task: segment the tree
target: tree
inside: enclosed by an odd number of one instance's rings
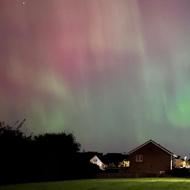
[[[73,135],[74,134],[68,133],[61,133],[55,134],[57,133],[50,133],[52,134],[45,133],[47,134],[39,135],[34,137],[35,140],[38,145],[38,147],[44,149],[42,150],[47,150],[53,153],[59,154],[59,155],[63,153],[63,152],[68,153],[70,154],[75,153],[80,150],[80,144],[78,143]]]
[[[3,123],[5,122],[0,122],[0,148],[1,152],[0,161],[0,183],[12,183],[25,182],[44,181],[61,180],[66,179],[70,179],[77,176],[73,175],[75,168],[76,154],[80,149],[80,144],[76,140],[72,133],[45,134],[36,136],[27,136],[20,130],[25,120],[21,122],[16,122],[12,127],[8,124]]]
[[[17,121],[12,127],[8,124],[3,123],[5,122],[0,122],[0,148],[1,152],[0,161],[0,166],[1,170],[0,177],[0,183],[3,182],[16,182],[20,180],[20,179],[24,179],[24,175],[26,168],[27,163],[26,163],[28,159],[26,158],[30,158],[30,145],[32,144],[32,140],[31,136],[27,136],[21,131],[21,127],[25,121],[24,119],[22,122]]]
[[[65,179],[69,179],[73,177],[73,173],[75,169],[74,167],[75,165],[76,154],[80,149],[80,145],[76,140],[72,133],[67,133],[50,133],[52,134],[45,133],[47,134],[39,135],[34,137],[36,148],[36,165],[40,168],[41,168],[38,173],[40,174],[42,179],[60,180]]]

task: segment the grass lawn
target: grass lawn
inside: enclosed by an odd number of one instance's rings
[[[171,190],[183,190],[181,189],[190,190],[190,179],[160,178],[141,178],[137,179],[99,179],[81,180],[67,181],[57,182],[35,183],[26,184],[10,185],[0,186],[0,190]]]

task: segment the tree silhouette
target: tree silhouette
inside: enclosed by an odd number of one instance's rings
[[[80,149],[80,144],[76,140],[72,133],[45,134],[34,136],[27,136],[20,130],[25,120],[21,121],[19,124],[18,120],[12,127],[8,124],[3,123],[5,122],[0,122],[0,148],[1,152],[0,161],[0,166],[1,170],[0,175],[0,183],[13,183],[22,182],[45,181],[60,180],[76,178],[78,177],[74,174],[75,168],[74,168],[76,160],[75,160],[77,151],[81,150]]]
[[[80,145],[76,140],[74,136],[70,133],[59,133],[57,134],[53,133],[51,134],[47,134],[35,136],[36,150],[36,155],[38,155],[38,162],[37,166],[41,168],[40,173],[41,171],[42,178],[61,179],[69,179],[73,177],[74,176],[73,174],[74,168],[72,168],[74,164],[76,156],[77,151],[81,150],[80,149]]]
[[[30,151],[30,147],[32,143],[31,135],[27,137],[20,129],[25,121],[24,119],[22,122],[16,122],[12,128],[9,124],[5,124],[4,122],[0,122],[0,152],[1,150],[0,163],[1,170],[0,177],[0,182],[2,182],[13,181],[11,182],[17,181],[22,178],[21,174],[24,173],[27,159],[29,157]]]

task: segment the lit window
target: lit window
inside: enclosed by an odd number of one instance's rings
[[[143,162],[143,155],[136,155],[136,162]]]

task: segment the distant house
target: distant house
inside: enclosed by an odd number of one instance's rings
[[[180,158],[176,158],[178,159],[175,159],[175,164],[174,162],[175,168],[185,168],[186,166],[186,161],[185,163],[184,159]]]
[[[119,153],[108,153],[104,155],[103,158],[104,163],[107,165],[106,171],[109,172],[121,172],[123,173],[128,172],[129,162],[129,156],[125,154]]]
[[[107,172],[125,172],[129,171],[127,170],[129,166],[129,159],[128,161],[129,156],[125,154],[119,153],[108,153],[100,157],[96,155],[94,156],[90,159],[90,163],[98,165],[101,170],[105,170],[105,168]]]
[[[129,171],[130,175],[135,177],[152,176],[158,176],[163,175],[168,171],[173,169],[175,155],[171,152],[159,144],[158,144],[152,140],[150,140],[132,150],[128,153],[130,162]]]
[[[111,165],[115,167],[120,167],[118,166],[122,163],[120,162],[127,161],[128,161],[129,157],[128,155],[120,153],[108,153],[103,156],[104,163],[108,165],[109,166]]]
[[[94,157],[90,159],[90,161],[93,165],[94,164],[98,165],[101,170],[104,170],[106,166],[96,155]]]

